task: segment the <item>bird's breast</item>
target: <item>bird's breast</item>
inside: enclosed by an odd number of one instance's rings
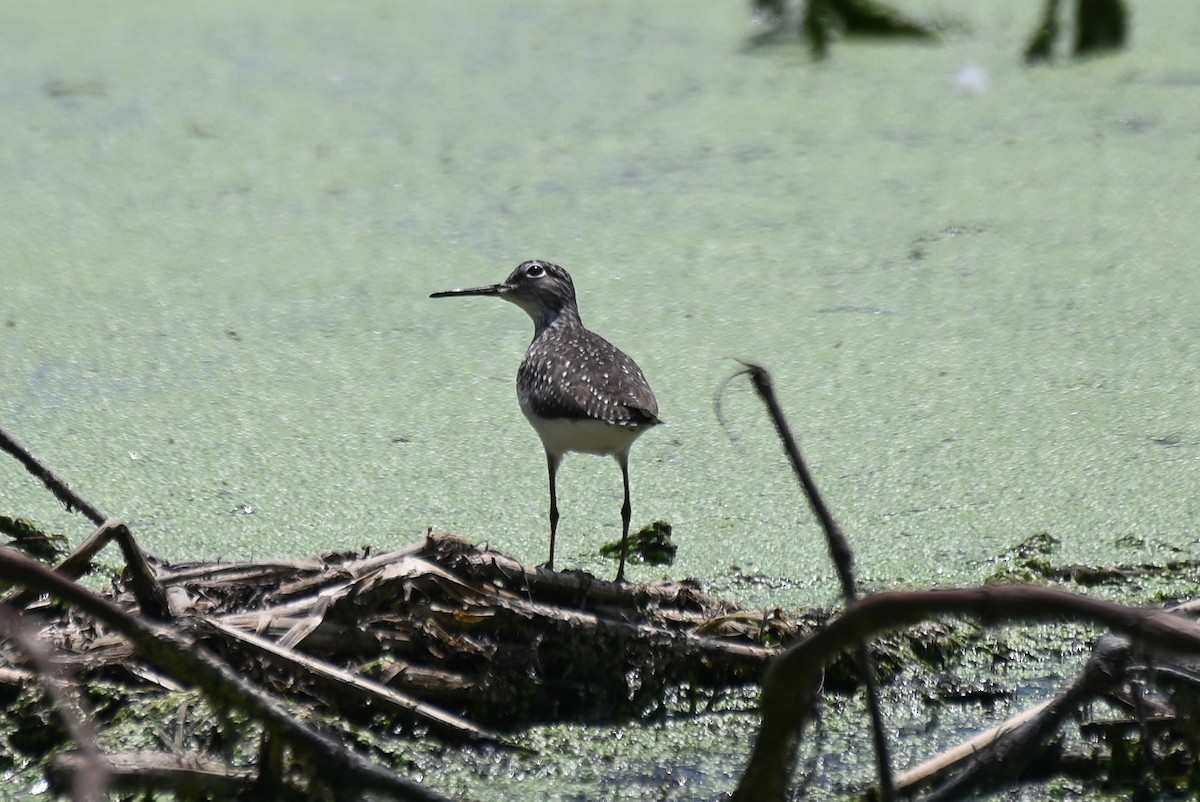
[[[571,451],[604,455],[617,456],[629,450],[633,443],[649,426],[636,424],[617,424],[589,418],[540,418],[522,399],[522,411],[538,434],[547,452],[559,456]]]

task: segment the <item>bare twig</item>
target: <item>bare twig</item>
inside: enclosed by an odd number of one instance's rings
[[[749,764],[733,797],[736,802],[780,802],[784,800],[803,725],[813,716],[820,677],[826,665],[841,652],[879,634],[943,615],[969,615],[988,621],[1041,621],[1071,619],[1101,624],[1145,648],[1167,652],[1200,653],[1200,625],[1184,617],[1154,608],[1134,608],[1049,588],[1025,586],[989,586],[978,588],[878,593],[851,604],[844,613],[786,651],[770,665],[763,685],[763,719]]]
[[[97,528],[84,542],[54,569],[57,574],[66,578],[75,579],[87,572],[95,555],[112,540],[116,540],[121,549],[130,573],[131,589],[142,613],[156,620],[167,621],[171,618],[167,603],[165,590],[156,578],[147,558],[126,524],[118,520],[110,519]],[[13,594],[5,603],[22,610],[39,595],[26,588]]]
[[[94,557],[116,536],[113,527],[101,524],[78,547],[55,567],[55,572],[69,579],[77,579],[89,570]],[[15,592],[3,602],[19,610],[27,606],[37,598],[38,594],[26,588]]]
[[[849,605],[857,598],[853,552],[848,541],[817,488],[815,481],[805,463],[775,394],[771,377],[767,370],[759,365],[743,362],[745,369],[760,397],[766,406],[795,473],[813,512],[824,530],[829,550],[841,583],[844,598]],[[895,800],[895,788],[877,684],[871,658],[864,642],[856,647],[856,666],[858,675],[864,687],[872,729],[880,794],[884,802]]]
[[[521,749],[515,743],[460,717],[447,712],[367,678],[358,676],[316,658],[298,653],[252,633],[242,631],[210,619],[200,621],[201,630],[217,635],[287,667],[301,670],[304,677],[334,686],[381,708],[416,718],[441,734],[479,743],[487,743],[509,749]]]
[[[6,451],[23,464],[30,473],[43,482],[69,511],[80,511],[97,526],[101,526],[109,517],[73,490],[66,481],[58,476],[48,467],[43,464],[24,446],[0,426],[0,450]]]
[[[95,524],[98,528],[78,550],[60,565],[60,573],[77,577],[85,571],[96,551],[114,537],[118,540],[131,575],[134,594],[143,613],[159,620],[169,620],[170,614],[163,589],[155,579],[146,556],[124,523],[111,519],[70,487],[67,483],[0,426],[0,448],[17,458],[29,472],[42,481],[69,511],[79,510]],[[17,594],[11,602],[18,607],[25,607],[31,599],[27,592]]]
[[[1042,714],[1052,703],[1054,699],[1046,699],[953,747],[942,752],[898,776],[896,781],[899,792],[907,792],[913,788],[931,783],[939,776],[977,755],[983,748],[1030,720]]]
[[[184,756],[159,753],[119,753],[105,755],[105,761],[109,769],[111,790],[132,793],[173,792],[181,799],[226,799],[249,798],[242,796],[250,787],[254,779],[250,770],[230,768],[222,764],[193,755]],[[85,757],[77,752],[60,752],[52,757],[47,766],[47,775],[53,789],[83,780],[87,765]]]
[[[46,646],[40,639],[26,632],[19,615],[13,608],[0,603],[0,635],[16,643],[28,656],[36,668],[39,680],[58,712],[61,720],[78,747],[76,769],[72,784],[72,797],[75,802],[89,802],[102,799],[108,786],[109,770],[104,757],[97,748],[94,728],[78,706],[78,700],[68,698],[68,684],[55,667]]]
[[[142,657],[178,681],[198,687],[216,708],[237,708],[249,713],[296,751],[304,754],[327,773],[319,781],[335,778],[340,787],[379,791],[397,799],[425,802],[447,802],[446,798],[367,760],[293,717],[277,699],[241,679],[215,655],[169,628],[136,618],[109,601],[52,572],[37,562],[9,548],[0,548],[0,579],[23,584],[40,593],[47,593],[98,619],[130,640]]]
[[[843,596],[848,603],[858,596],[856,583],[853,552],[848,541],[817,488],[815,480],[806,465],[775,394],[772,379],[768,371],[759,365],[743,362],[747,374],[767,408],[794,471],[814,514],[825,532],[830,552],[842,586]]]
[[[168,621],[172,618],[164,589],[158,581],[144,553],[126,524],[120,521],[106,521],[104,528],[112,528],[122,551],[130,577],[131,589],[140,609],[144,615],[159,621]]]
[[[1011,784],[1039,754],[1042,743],[1058,729],[1064,719],[1086,703],[1114,686],[1124,677],[1130,661],[1129,640],[1108,635],[1098,641],[1086,666],[1066,690],[1046,704],[1037,714],[999,732],[988,742],[980,746],[970,767],[937,789],[925,802],[943,802],[970,797],[990,788]]]

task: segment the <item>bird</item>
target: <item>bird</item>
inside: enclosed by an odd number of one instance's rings
[[[571,451],[614,457],[621,469],[624,489],[621,548],[616,582],[623,582],[631,515],[629,457],[633,443],[645,432],[661,423],[656,397],[636,361],[581,323],[573,279],[563,267],[540,259],[522,262],[503,282],[487,286],[435,292],[429,297],[494,296],[510,302],[524,310],[534,322],[534,336],[517,372],[516,387],[520,408],[540,438],[545,453],[549,480],[550,551],[546,567],[553,571],[558,515],[556,477],[563,457]]]

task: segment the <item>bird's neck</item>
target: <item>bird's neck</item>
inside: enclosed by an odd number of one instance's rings
[[[577,307],[572,303],[559,308],[551,308],[543,307],[530,314],[535,326],[535,340],[549,330],[558,328],[576,326],[582,328],[582,324]]]

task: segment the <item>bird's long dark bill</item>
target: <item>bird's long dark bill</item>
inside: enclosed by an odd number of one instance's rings
[[[494,296],[499,295],[506,289],[506,285],[502,284],[497,284],[488,286],[472,288],[456,289],[432,293],[429,297],[434,298],[460,296]]]

